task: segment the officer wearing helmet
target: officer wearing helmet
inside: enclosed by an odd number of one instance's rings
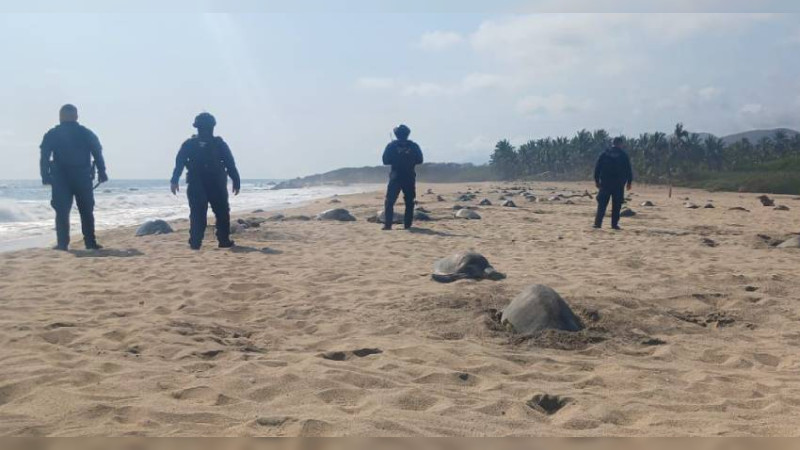
[[[423,156],[419,145],[408,139],[411,130],[405,125],[401,124],[393,130],[397,139],[388,144],[383,154],[383,165],[391,165],[390,179],[388,184],[385,202],[385,221],[383,229],[390,230],[393,222],[393,208],[401,191],[403,192],[405,205],[404,228],[408,229],[412,226],[414,213],[415,189],[415,183],[416,179],[415,166],[423,163]]]
[[[230,149],[221,137],[214,136],[215,117],[205,111],[196,117],[193,125],[197,130],[197,134],[184,142],[178,153],[171,181],[171,192],[176,195],[179,191],[179,180],[184,168],[187,168],[187,193],[190,209],[190,231],[189,246],[196,251],[201,247],[207,223],[207,214],[209,203],[216,219],[216,232],[219,248],[230,248],[235,244],[230,238],[230,212],[227,189],[227,177],[232,178],[232,194],[238,195],[240,188],[240,177]]]
[[[40,171],[42,183],[52,187],[51,205],[56,214],[56,224],[57,244],[53,249],[67,251],[70,239],[70,213],[74,199],[80,214],[82,232],[86,249],[95,250],[102,248],[96,241],[95,230],[93,185],[94,167],[98,172],[98,181],[102,183],[108,181],[101,145],[97,137],[92,131],[78,123],[78,111],[75,106],[68,104],[61,107],[59,112],[60,124],[46,133],[40,146]]]

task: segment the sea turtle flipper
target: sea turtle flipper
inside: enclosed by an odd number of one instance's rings
[[[438,282],[443,283],[450,283],[458,280],[464,277],[459,274],[437,274],[432,274],[432,279]]]

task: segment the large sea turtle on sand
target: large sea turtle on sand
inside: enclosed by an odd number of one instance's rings
[[[347,209],[340,208],[333,209],[327,210],[317,215],[317,220],[338,221],[354,221],[357,219],[351,215]]]
[[[476,212],[470,209],[463,208],[465,209],[459,209],[455,214],[455,218],[474,220],[478,220],[482,217]]]
[[[501,322],[510,331],[521,334],[532,334],[548,329],[553,329],[567,331],[578,331],[583,328],[580,321],[567,304],[553,289],[547,286],[537,284],[526,287],[503,311],[501,317]]]
[[[173,230],[167,222],[163,220],[158,219],[145,222],[139,227],[136,232],[136,236],[143,236],[150,235],[165,234],[172,233]]]
[[[778,245],[778,248],[800,248],[800,236],[795,236],[791,238],[790,238]]]
[[[432,275],[432,279],[439,282],[446,283],[453,282],[462,279],[485,279],[498,280],[506,278],[505,274],[498,272],[492,267],[484,256],[478,253],[470,251],[459,252],[437,261],[434,265],[434,272]]]

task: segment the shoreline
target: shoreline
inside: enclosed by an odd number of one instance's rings
[[[44,235],[24,237],[0,242],[0,254],[25,250],[47,248],[55,244],[55,230],[53,229],[50,234]],[[257,208],[245,207],[231,210],[231,224],[235,223],[236,219],[248,214],[248,210],[262,209],[266,212],[272,212],[280,210],[289,210],[293,208],[301,208],[312,202],[327,198],[331,195],[325,194],[325,196],[310,198],[287,206],[283,204],[279,205],[256,207]],[[136,228],[146,221],[146,219],[135,225],[122,225],[99,229],[96,233],[98,240],[102,243],[103,235],[126,229]],[[80,243],[84,240],[79,233],[80,227],[80,221],[71,225],[71,249],[75,250],[83,247]],[[188,220],[188,211],[186,217],[173,217],[165,220],[171,224]],[[378,187],[371,184],[353,184],[346,187],[361,187],[365,188]],[[352,195],[359,195],[359,193],[372,192],[370,190],[351,194],[332,194],[341,196]],[[209,208],[209,224],[213,223],[213,215]],[[103,213],[95,211],[95,217]],[[76,210],[73,206],[73,217]],[[229,197],[234,201],[235,197]]]

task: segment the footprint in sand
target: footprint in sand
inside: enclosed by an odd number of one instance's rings
[[[569,403],[571,400],[570,398],[547,394],[537,394],[532,397],[532,399],[527,402],[527,405],[533,409],[551,416],[556,413]]]
[[[336,361],[345,361],[350,359],[354,356],[361,358],[371,355],[383,353],[383,351],[377,348],[363,348],[358,350],[348,351],[333,351],[325,353],[318,355],[324,359]]]

